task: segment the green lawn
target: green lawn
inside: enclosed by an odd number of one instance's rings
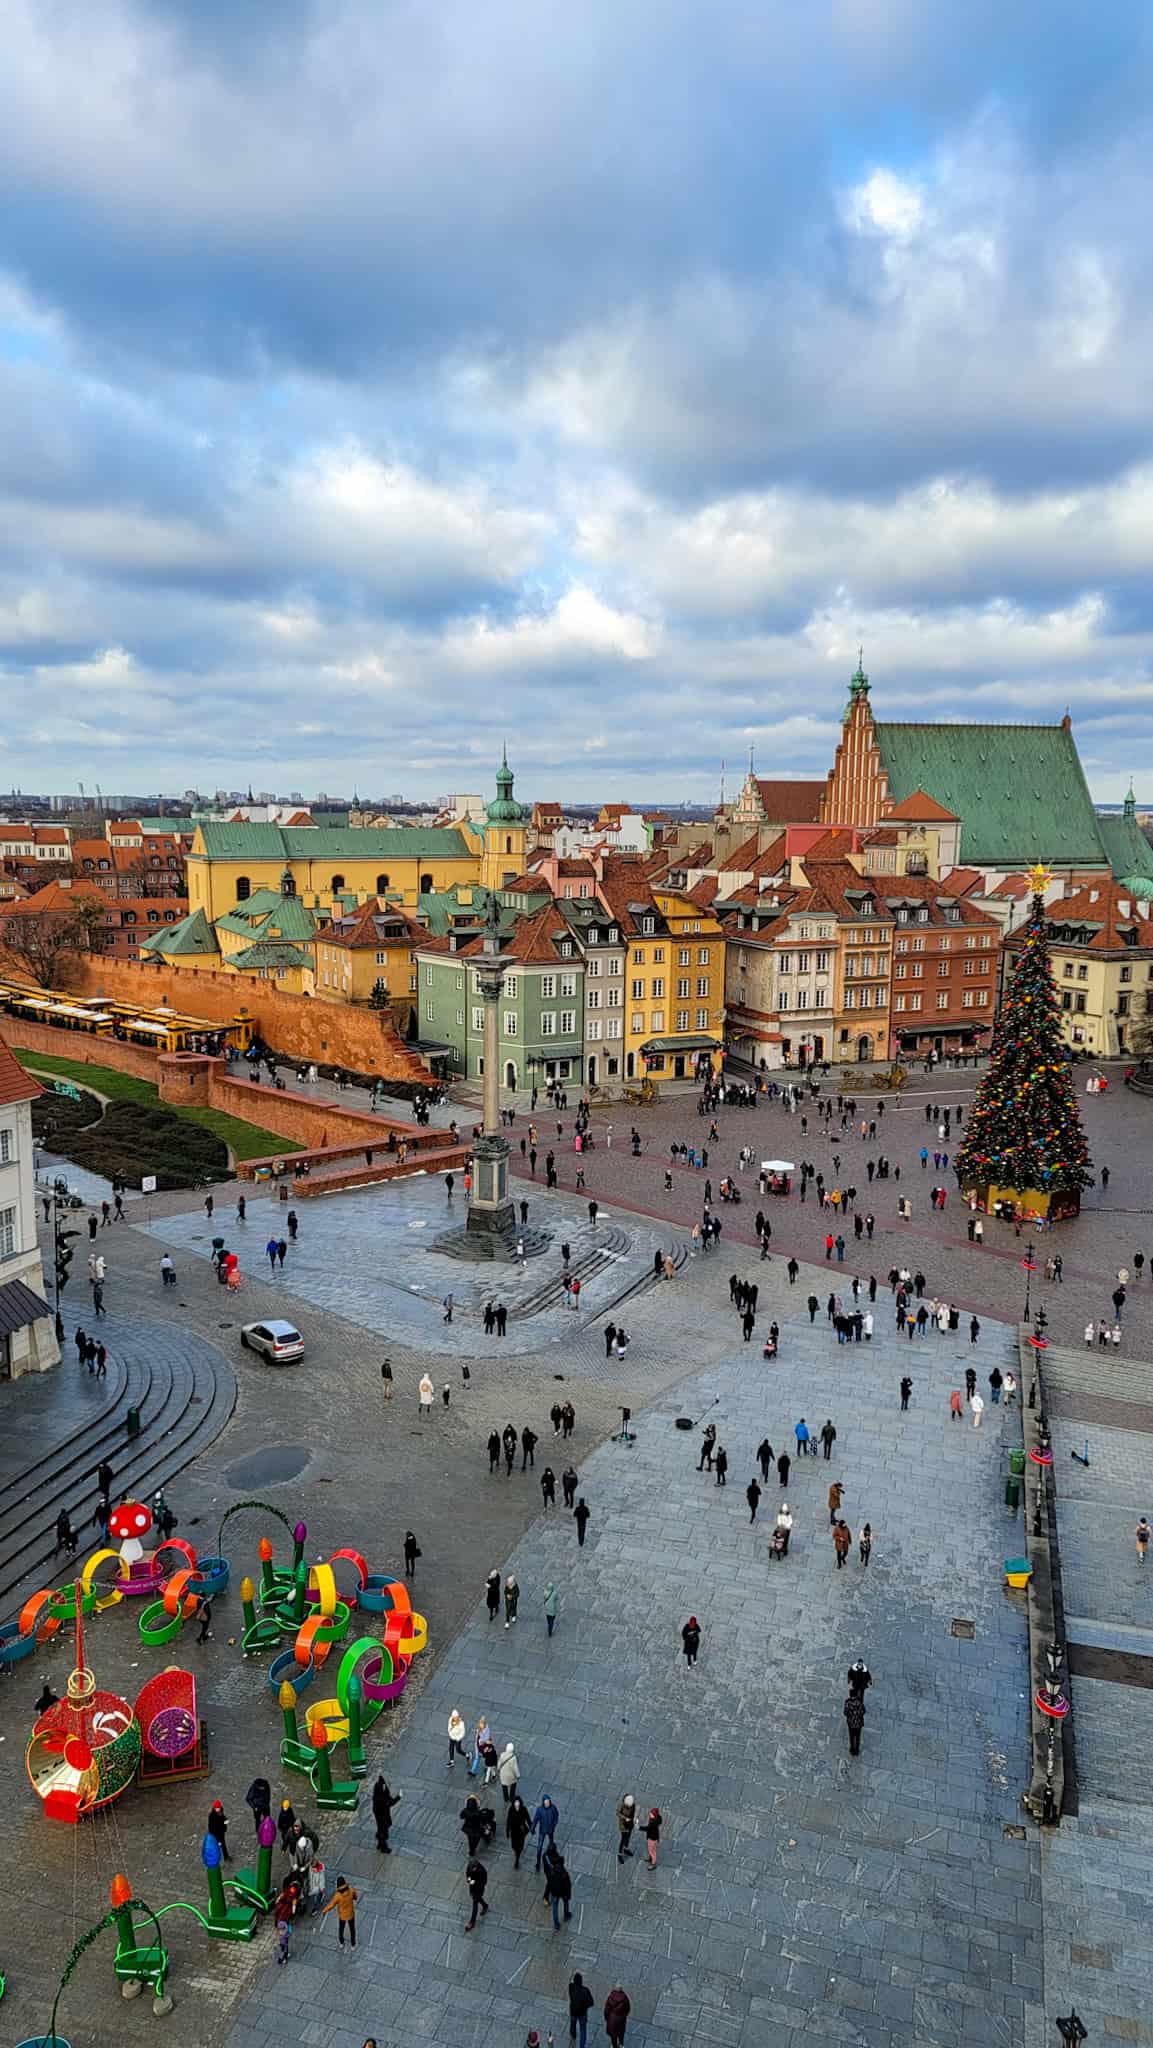
[[[157,1086],[122,1071],[13,1046],[11,1050],[27,1070],[71,1080],[113,1101],[150,1102],[160,1100]],[[305,1148],[269,1131],[211,1108],[167,1104],[177,1115],[212,1132],[228,1146],[237,1161],[274,1155],[285,1156]]]

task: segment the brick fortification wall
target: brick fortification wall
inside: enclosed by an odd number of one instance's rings
[[[337,1066],[382,1079],[426,1083],[432,1078],[422,1059],[406,1047],[388,1013],[286,993],[229,974],[182,971],[172,966],[122,962],[79,955],[64,960],[62,978],[73,992],[154,1008],[165,1002],[177,1011],[220,1025],[247,1011],[264,1041],[287,1058]],[[11,1041],[33,1045],[21,1020],[8,1019],[3,1030]],[[58,1040],[67,1037],[70,1045],[97,1044],[80,1034],[52,1033],[52,1049],[59,1050]],[[27,981],[27,971],[11,960],[5,966],[14,978]],[[108,1041],[99,1041],[101,1052],[86,1055],[99,1060]],[[109,1057],[104,1064],[121,1065]]]

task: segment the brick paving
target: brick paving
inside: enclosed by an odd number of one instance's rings
[[[802,1297],[830,1285],[823,1259],[790,1292],[781,1259],[756,1265],[725,1208],[722,1251],[628,1305],[634,1343],[623,1367],[608,1363],[593,1315],[521,1331],[503,1352],[469,1331],[453,1359],[416,1315],[360,1318],[383,1273],[400,1301],[411,1256],[393,1226],[371,1228],[373,1193],[358,1257],[323,1306],[254,1266],[238,1304],[214,1286],[199,1203],[168,1196],[110,1243],[109,1308],[117,1317],[202,1332],[238,1366],[240,1404],[225,1436],[169,1496],[205,1548],[224,1507],[258,1492],[311,1522],[310,1554],[353,1540],[384,1570],[410,1524],[423,1545],[419,1591],[433,1637],[400,1713],[369,1751],[406,1790],[389,1863],[377,1858],[364,1819],[324,1818],[324,1843],[361,1885],[363,1953],[338,1956],[331,1922],[304,1930],[290,1970],[267,1971],[268,1935],[251,1952],[228,1949],[171,1920],[180,2042],[190,2048],[350,2048],[412,2040],[519,2048],[530,2023],[563,2037],[563,1984],[578,1965],[601,1994],[617,1973],[635,1997],[629,2048],[682,2044],[996,2042],[1038,2048],[1071,1995],[1105,2029],[1146,2026],[1147,1819],[1129,1814],[1121,1773],[1153,1784],[1140,1691],[1078,1679],[1083,1753],[1101,1760],[1078,1819],[1043,1841],[1007,1839],[1024,1773],[1024,1649],[1019,1607],[1001,1592],[1000,1559],[1020,1540],[1001,1503],[1003,1411],[987,1410],[982,1432],[947,1421],[947,1396],[971,1354],[952,1337],[897,1344],[882,1273],[875,1344],[839,1351],[822,1319],[810,1331]],[[44,2024],[46,1991],[74,1930],[100,1911],[111,1869],[123,1861],[147,1897],[200,1897],[199,1836],[208,1800],[221,1795],[244,1839],[243,1789],[257,1768],[273,1778],[279,1721],[261,1678],[227,1647],[236,1602],[227,1601],[198,1671],[215,1744],[213,1779],[177,1793],[127,1796],[114,1823],[65,1840],[30,1810],[21,1761],[31,1687],[6,1689],[0,1791],[18,1820],[14,1851],[43,1883],[38,1951],[11,1967],[5,2013],[14,2039]],[[499,1734],[514,1733],[530,1792],[548,1775],[568,1814],[580,1926],[554,1937],[529,1874],[513,1883],[503,1848],[494,1864],[491,1916],[465,1950],[456,1814],[465,1788],[443,1770],[442,1726],[457,1690],[466,1713],[486,1704]],[[799,1405],[834,1415],[850,1522],[868,1512],[877,1535],[871,1572],[832,1570],[821,1463],[792,1473],[798,1524],[787,1566],[766,1564],[767,1527],[748,1531],[744,1462],[766,1425],[773,1442]],[[547,1408],[562,1376],[578,1406],[575,1454],[595,1519],[583,1555],[559,1517],[541,1521],[533,1473],[489,1481],[482,1443],[491,1425],[533,1417],[548,1455]],[[637,1114],[653,1156],[627,1159],[628,1109],[614,1113],[614,1148],[589,1155],[589,1183],[630,1235],[684,1236],[700,1187],[660,1212],[665,1120],[691,1143],[701,1136],[691,1098]],[[1118,1471],[1116,1513],[1066,1603],[1127,1650],[1143,1645],[1141,1611],[1093,1588],[1131,1554],[1141,1437],[1094,1424],[1091,1473],[1129,1446],[1138,1462]],[[1125,1166],[1127,1102],[1106,1096],[1084,1106],[1117,1158],[1107,1211],[1085,1215],[1059,1242],[1067,1262],[1109,1277],[1142,1188],[1136,1147]],[[956,1209],[898,1242],[936,1290],[981,1307],[1000,1285],[1010,1313],[1021,1281],[1011,1231],[998,1255],[949,1242]],[[90,1959],[61,2015],[71,2040],[152,2040],[146,2001],[122,2008],[103,1963]],[[661,1866],[654,1875],[611,1856],[612,1807],[625,1779],[669,1817]],[[305,1364],[277,1374],[236,1351],[236,1322],[281,1310],[309,1325]],[[727,1490],[700,1479],[672,1416],[715,1399],[736,1448]],[[738,1342],[724,1299],[733,1267],[760,1281],[762,1313],[782,1320],[782,1357],[774,1369]],[[851,1779],[839,1711],[844,1664],[861,1648],[877,1673],[862,1756]],[[1153,1403],[1153,1368],[1110,1358],[1120,1386],[1072,1352],[1067,1396]],[[100,1679],[129,1692],[156,1665],[116,1615],[100,1623]],[[491,1635],[476,1610],[484,1572],[512,1560],[525,1587],[519,1628]],[[784,1142],[779,1112],[726,1113],[722,1141],[770,1157]],[[692,1604],[707,1627],[702,1664],[689,1682],[676,1654],[676,1629]],[[452,1407],[420,1425],[414,1387],[425,1365],[453,1383]],[[772,1207],[777,1249],[815,1249],[810,1213]],[[328,1224],[350,1197],[313,1204],[301,1219],[321,1266]],[[556,1573],[563,1614],[552,1646],[538,1618],[543,1573]],[[974,1358],[982,1375],[1008,1355],[1009,1332],[988,1320]],[[252,1486],[248,1459],[266,1446],[300,1476]],[[159,1239],[180,1245],[180,1289],[160,1292]],[[635,1449],[605,1442],[624,1401],[639,1419]],[[239,1575],[261,1529],[255,1517],[227,1543]],[[385,1339],[397,1371],[398,1399],[382,1404],[378,1366]],[[28,1448],[56,1425],[37,1386]],[[896,1410],[896,1379],[907,1368],[918,1384],[909,1415]],[[1125,1343],[1138,1345],[1145,1305],[1133,1289]],[[1058,1440],[1072,1514],[1080,1475]],[[948,1634],[955,1615],[977,1623],[973,1644]],[[455,1366],[471,1360],[474,1392],[463,1400]],[[1087,1425],[1054,1421],[1081,1448]]]

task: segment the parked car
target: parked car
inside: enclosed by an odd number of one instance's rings
[[[293,1324],[283,1320],[268,1320],[243,1326],[240,1335],[241,1346],[258,1352],[270,1363],[278,1366],[297,1361],[302,1357],[304,1348],[302,1336]]]

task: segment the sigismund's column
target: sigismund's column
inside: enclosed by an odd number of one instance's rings
[[[468,1232],[502,1240],[511,1252],[516,1235],[515,1210],[508,1191],[509,1144],[501,1132],[499,1109],[499,1004],[508,967],[500,952],[499,907],[490,895],[482,954],[475,962],[477,984],[484,1008],[483,1049],[483,1133],[474,1148],[473,1187],[467,1222]]]

